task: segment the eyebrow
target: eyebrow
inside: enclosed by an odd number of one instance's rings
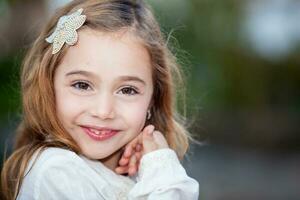
[[[76,70],[74,71],[69,72],[64,76],[79,75],[77,74],[82,75],[88,77],[95,77],[93,78],[98,77],[93,73],[88,71],[80,70]],[[132,76],[126,75],[125,76],[121,76],[118,78],[120,82],[121,81],[136,81],[142,83],[144,85],[146,85],[146,82],[140,78],[136,76]]]

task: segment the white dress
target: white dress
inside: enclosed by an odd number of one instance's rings
[[[25,175],[17,200],[48,200],[52,199],[59,200],[119,200],[123,199],[134,200],[140,200],[144,199],[153,200],[197,200],[199,195],[199,183],[187,175],[185,170],[180,163],[175,152],[171,148],[160,149],[146,154],[141,158],[139,171],[136,176],[125,176],[117,174],[98,161],[92,160],[68,150],[54,147],[50,147],[43,151],[33,164],[37,153],[34,154],[27,168]]]

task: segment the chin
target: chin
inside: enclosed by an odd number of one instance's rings
[[[105,158],[110,156],[111,154],[112,153],[105,152],[101,152],[101,150],[97,152],[92,151],[88,150],[82,149],[82,154],[88,158],[94,160],[104,159]]]

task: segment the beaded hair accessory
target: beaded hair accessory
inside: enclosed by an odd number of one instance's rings
[[[86,15],[81,15],[83,11],[83,9],[81,8],[79,9],[73,13],[60,17],[54,32],[48,37],[45,39],[49,44],[53,43],[52,55],[53,54],[55,54],[60,51],[60,50],[63,46],[65,42],[69,45],[75,45],[78,40],[78,35],[76,31],[79,28],[83,25],[86,19]]]

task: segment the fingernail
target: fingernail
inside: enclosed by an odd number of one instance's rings
[[[153,125],[149,125],[149,126],[147,131],[148,135],[152,135],[152,134],[154,130],[154,126]]]
[[[148,130],[147,133],[148,135],[152,135],[153,131],[152,130]]]
[[[141,145],[139,144],[137,144],[136,149],[136,151],[140,151],[141,149]]]

